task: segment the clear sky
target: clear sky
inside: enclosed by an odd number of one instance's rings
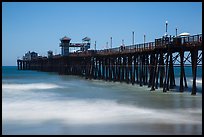
[[[175,35],[175,28],[178,27],[178,34],[184,32],[188,32],[192,35],[202,33],[202,2],[126,2],[58,2],[16,2],[2,2],[2,66],[15,66],[17,57],[21,57],[28,51],[34,51],[44,56],[47,56],[47,51],[52,50],[54,54],[57,53],[57,54],[61,53],[59,45],[59,39],[66,35],[71,38],[71,42],[81,42],[83,38],[87,36],[91,38],[91,49],[94,49],[94,41],[96,41],[97,49],[104,49],[106,46],[106,42],[110,43],[110,37],[112,37],[113,48],[121,45],[123,38],[125,45],[132,45],[132,30],[135,34],[135,43],[142,43],[144,34],[146,35],[146,41],[152,41],[156,38],[162,37],[165,33],[165,21],[168,20],[168,35]]]

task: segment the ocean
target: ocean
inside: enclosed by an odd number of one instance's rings
[[[152,91],[146,86],[142,86],[116,82],[112,82],[100,80],[87,80],[83,77],[67,75],[59,75],[55,73],[24,70],[17,70],[17,66],[2,66],[2,134],[5,135],[19,134],[38,135],[81,135],[92,135],[96,134],[103,135],[159,135],[202,135],[202,67],[198,67],[197,82],[196,80],[198,91],[195,96],[191,95],[192,78],[191,68],[186,66],[185,70],[187,79],[188,87],[183,93],[177,91],[178,87],[174,90],[163,93],[161,88]],[[179,68],[175,68],[176,85],[179,85]]]

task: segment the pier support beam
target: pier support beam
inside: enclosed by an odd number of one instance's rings
[[[19,66],[19,62],[21,61],[17,60],[17,65],[18,71],[20,67]]]
[[[157,72],[158,68],[157,70],[158,66],[157,68],[158,57],[158,53],[156,53],[156,56],[154,62],[153,71],[152,82],[152,86],[151,91],[155,90],[155,80]]]
[[[110,57],[109,56],[108,65],[109,63],[108,68],[108,73],[109,71],[108,76],[109,74],[108,78],[110,82],[112,79],[112,72],[111,74],[112,68],[111,69],[112,65],[111,62],[112,58]]]
[[[166,92],[167,90],[167,83],[168,85],[167,80],[169,76],[167,75],[169,75],[168,71],[169,67],[168,68],[169,60],[168,62],[169,58],[169,52],[167,52],[166,59],[166,65],[165,78],[163,86],[163,92]]]
[[[149,59],[148,54],[149,53],[145,54],[145,85],[149,84],[148,83],[148,71]]]
[[[102,58],[102,79],[105,80],[105,58]]]
[[[148,87],[151,87],[152,86],[152,82],[153,78],[154,68],[153,69],[154,65],[155,55],[152,53],[151,52],[150,59],[149,70],[150,74],[149,79]]]
[[[160,66],[161,54],[158,53],[158,57],[160,54],[160,57],[158,58],[159,62],[158,60],[158,65],[156,73],[156,77],[155,75],[156,78],[155,87],[155,89],[158,89],[158,80],[160,72]]]
[[[138,73],[139,75],[138,68],[138,55],[139,54],[135,55],[135,66],[136,80],[137,85],[139,82],[139,78]]]
[[[117,61],[117,57],[114,57],[113,60],[113,81],[115,82],[117,79],[117,63],[118,65]]]
[[[172,57],[172,53],[170,53],[170,57],[169,68],[169,73],[170,85],[170,89],[174,88],[175,87],[175,83],[174,70]]]
[[[180,86],[179,91],[182,92],[184,91],[183,80],[185,80],[185,84],[186,82],[185,76],[184,65],[184,59],[183,61],[184,57],[184,52],[181,48],[180,55]],[[186,85],[187,85],[188,84],[186,84]]]
[[[125,78],[125,73],[126,59],[124,55],[122,58],[123,59],[122,63],[123,65],[122,66],[122,70],[121,81],[124,81],[125,80],[124,76]]]
[[[23,61],[20,61],[20,70],[22,70],[23,69],[22,64]]]
[[[102,62],[101,58],[98,58],[99,63],[98,70],[98,77],[99,81],[101,78],[101,71],[102,65],[101,67]]]
[[[132,68],[132,75],[131,82],[132,80],[132,85],[134,85],[135,81],[135,70],[136,60],[135,56],[133,56],[132,61],[133,64],[131,68]]]
[[[197,68],[197,62],[198,56],[197,58],[198,54],[198,50],[195,48],[190,51],[191,53],[192,68],[193,80],[192,88],[191,95],[196,95],[197,90],[196,86],[196,82]]]
[[[121,81],[121,71],[122,67],[121,58],[123,57],[119,56],[118,59],[118,81],[122,82]]]
[[[165,72],[164,61],[163,53],[161,51],[160,56],[159,64],[160,66],[160,81],[159,84],[160,82],[160,87],[163,87],[163,80]]]
[[[125,79],[126,83],[129,83],[129,62],[128,64],[129,60],[129,57],[125,56],[126,60],[125,71]]]
[[[139,77],[140,79],[139,80],[140,86],[143,86],[142,80],[143,76],[143,65],[142,58],[142,54],[140,54],[139,57]]]
[[[109,63],[108,62],[108,58],[106,56],[105,60],[105,64],[106,72],[106,77],[105,78],[107,82],[108,79],[108,69]]]
[[[128,84],[131,80],[132,74],[132,56],[130,54],[128,57],[128,61],[127,74],[127,79],[126,80]]]

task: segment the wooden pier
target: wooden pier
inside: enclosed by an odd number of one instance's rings
[[[99,79],[109,81],[114,81],[125,82],[131,84],[139,84],[140,86],[147,85],[151,91],[157,89],[158,87],[163,88],[163,92],[169,91],[169,90],[174,88],[178,84],[180,92],[184,92],[184,89],[188,87],[186,79],[185,70],[185,66],[190,65],[192,68],[192,78],[193,76],[192,90],[191,94],[195,95],[197,90],[196,87],[196,82],[197,66],[202,64],[202,34],[195,35],[186,37],[164,37],[151,42],[133,45],[102,50],[90,50],[77,53],[71,53],[67,56],[54,56],[50,58],[46,57],[38,57],[31,60],[17,60],[18,70],[35,70],[49,72],[57,72],[63,75],[77,75],[85,77],[87,79]],[[175,84],[174,67],[180,67],[180,83],[176,83]],[[188,55],[184,54],[188,52]],[[190,64],[185,64],[188,62]]]

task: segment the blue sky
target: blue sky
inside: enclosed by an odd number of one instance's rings
[[[17,57],[21,57],[28,51],[34,51],[46,57],[48,49],[58,54],[61,53],[59,45],[59,39],[66,35],[72,39],[71,42],[81,42],[83,38],[87,36],[91,38],[91,49],[94,49],[94,41],[96,41],[97,49],[104,49],[106,46],[106,42],[110,42],[110,37],[112,37],[113,48],[121,45],[123,38],[125,45],[132,45],[132,31],[135,31],[135,43],[142,43],[144,33],[146,36],[146,41],[152,41],[156,38],[162,37],[165,33],[165,21],[168,20],[168,35],[175,35],[175,28],[178,27],[178,33],[188,32],[192,35],[202,33],[202,2],[123,2],[49,2],[41,2],[37,3],[29,2],[2,2],[2,65],[5,66],[16,65],[16,61]]]

